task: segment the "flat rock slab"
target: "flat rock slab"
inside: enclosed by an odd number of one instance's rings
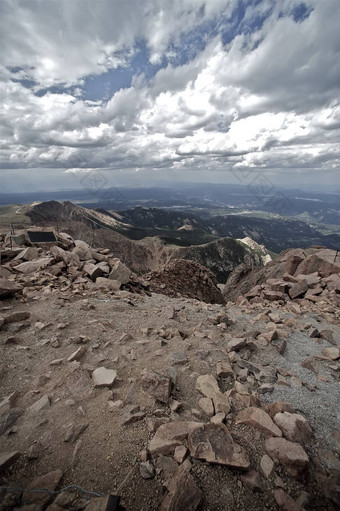
[[[192,457],[206,461],[210,463],[219,464],[239,469],[246,470],[251,466],[246,451],[234,441],[227,428],[222,424],[208,423],[210,424],[204,424],[194,430],[188,437],[188,444],[190,451]]]
[[[189,433],[202,426],[202,423],[198,422],[183,421],[179,421],[161,425],[158,429],[156,433],[149,445],[150,453],[154,455],[159,454],[167,455],[172,454],[177,446],[182,445],[184,440],[188,437]]]
[[[275,424],[269,415],[263,410],[259,408],[254,407],[246,408],[239,413],[236,419],[236,424],[247,424],[253,427],[258,429],[264,433],[268,435],[278,437],[282,437],[282,432],[279,427]]]
[[[115,370],[107,369],[103,367],[102,367],[95,369],[92,374],[92,380],[95,387],[110,387],[113,385],[117,375],[117,371]]]
[[[265,450],[271,457],[277,459],[284,467],[288,473],[294,476],[298,475],[307,468],[309,461],[308,456],[300,444],[291,442],[282,438],[276,438],[272,437],[267,439],[265,443]]]

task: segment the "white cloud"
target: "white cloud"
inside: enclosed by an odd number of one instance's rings
[[[84,1],[32,2],[2,0],[1,4],[4,44],[0,74],[1,79],[3,168],[63,167],[69,173],[92,168],[130,169],[157,168],[169,171],[197,169],[203,179],[209,179],[209,171],[256,167],[276,170],[294,168],[328,170],[339,166],[340,114],[340,35],[338,28],[340,5],[337,0],[307,2],[315,9],[298,24],[289,14],[300,2],[294,0],[250,2],[243,21],[250,29],[239,33],[224,45],[222,32],[203,33],[202,23],[218,17],[220,30],[232,30],[233,20],[230,16],[237,2],[233,0],[208,2],[190,0],[135,2]],[[86,101],[81,94],[85,76],[128,65],[140,39],[145,41],[151,63],[160,63],[165,54],[173,59],[152,78],[135,75],[130,87],[116,91],[108,101]],[[181,65],[174,64],[184,49],[180,47],[181,34],[195,30],[197,37],[208,37],[206,47],[198,47],[195,57]],[[258,30],[250,30],[259,15],[268,16]],[[37,89],[57,84],[60,88],[37,96]],[[15,78],[35,80],[33,88],[12,79]],[[77,84],[77,89],[63,89],[62,85]]]

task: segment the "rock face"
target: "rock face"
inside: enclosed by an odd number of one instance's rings
[[[190,451],[192,457],[206,461],[211,463],[225,465],[231,467],[245,470],[249,468],[250,464],[246,451],[239,445],[235,443],[227,428],[222,424],[204,424],[189,434],[188,439],[188,443]]]
[[[181,295],[190,298],[194,298],[209,303],[224,303],[224,299],[217,285],[216,278],[212,272],[198,263],[181,259],[177,259],[169,263],[162,269],[144,275],[144,279],[150,283],[150,290],[158,293],[165,294],[169,296],[176,296]]]

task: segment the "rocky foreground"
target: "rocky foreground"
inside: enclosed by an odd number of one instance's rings
[[[340,396],[339,387],[340,329],[339,300],[340,292],[339,261],[335,252],[318,248],[286,252],[263,269],[237,269],[220,291],[212,274],[200,265],[184,261],[140,278],[105,249],[96,250],[61,233],[55,246],[3,248],[0,285],[1,307],[0,475],[2,487],[21,488],[26,492],[0,490],[0,509],[61,510],[105,510],[109,493],[121,496],[121,505],[128,510],[304,510],[336,510],[340,504]],[[47,487],[53,493],[27,492]],[[80,489],[59,491],[70,485],[79,485]],[[185,279],[187,263],[191,278]]]

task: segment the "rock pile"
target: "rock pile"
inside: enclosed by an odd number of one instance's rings
[[[262,299],[270,301],[287,301],[299,299],[304,299],[314,303],[325,299],[331,299],[338,307],[340,303],[340,254],[333,250],[314,247],[305,250],[297,249],[285,251],[276,259],[263,268],[255,268],[244,265],[238,266],[231,274],[223,290],[223,294],[226,300],[235,300],[242,295],[251,301]]]
[[[212,272],[197,262],[181,259],[177,259],[167,264],[163,269],[151,272],[144,276],[145,280],[150,283],[150,289],[152,291],[170,296],[183,296],[203,301],[207,303],[224,303],[223,297],[217,285],[216,278]]]

